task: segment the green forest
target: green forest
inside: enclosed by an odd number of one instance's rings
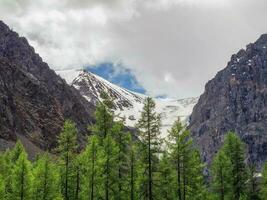
[[[211,166],[206,166],[201,160],[200,152],[194,145],[189,132],[179,119],[174,123],[167,138],[163,141],[160,137],[160,115],[155,112],[155,102],[150,98],[146,98],[141,117],[136,126],[136,131],[129,131],[125,128],[123,120],[118,121],[112,110],[112,102],[106,98],[103,102],[98,104],[95,114],[96,123],[88,128],[88,140],[86,145],[82,148],[78,145],[76,124],[69,120],[65,121],[63,129],[58,138],[57,146],[52,153],[38,154],[34,160],[29,160],[22,144],[18,141],[14,148],[6,150],[0,154],[0,200],[7,200],[242,200],[267,200],[267,164],[263,169],[262,173],[256,172],[256,167],[246,163],[246,147],[234,132],[229,132],[226,136],[223,145],[214,158]]]

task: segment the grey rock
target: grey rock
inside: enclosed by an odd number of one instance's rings
[[[21,37],[1,21],[0,22],[0,144],[1,149],[9,146],[19,138],[23,137],[26,144],[32,144],[41,149],[46,150],[53,149],[56,145],[57,137],[61,130],[65,119],[72,119],[77,125],[79,132],[78,138],[80,143],[84,142],[85,138],[88,133],[87,128],[88,125],[94,123],[93,115],[95,106],[83,98],[75,88],[70,86],[52,70],[49,67],[28,43],[26,39]]]
[[[256,164],[259,169],[267,159],[267,34],[260,37],[255,43],[247,45],[247,48],[241,50],[236,54],[232,56],[226,68],[218,72],[216,76],[206,84],[204,93],[202,94],[191,115],[189,128],[197,145],[201,150],[204,161],[210,164],[213,157],[223,143],[225,134],[229,131],[235,131],[247,145],[247,161]]]

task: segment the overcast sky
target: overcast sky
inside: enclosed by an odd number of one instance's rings
[[[156,96],[165,94],[171,97],[180,98],[199,95],[203,92],[205,83],[215,75],[217,71],[225,67],[232,54],[245,47],[248,43],[253,42],[262,34],[267,32],[267,0],[261,0],[0,0],[0,18],[21,35],[25,36],[52,69],[69,69],[109,62],[117,66],[116,73],[120,73],[122,66],[135,75],[137,80],[146,90],[149,95]]]

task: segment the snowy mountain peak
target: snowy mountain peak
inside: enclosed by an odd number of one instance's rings
[[[143,99],[142,97],[138,95],[127,90],[117,86],[98,76],[90,72],[81,71],[77,77],[73,80],[71,84],[77,89],[78,89],[83,96],[89,101],[96,105],[98,101],[102,101],[100,95],[102,92],[106,92],[114,102],[115,108],[117,110],[123,111],[126,108],[131,108],[133,107],[135,103],[142,103]]]
[[[100,101],[102,101],[100,94],[104,91],[113,99],[115,106],[114,113],[118,116],[125,119],[126,125],[130,127],[134,127],[140,117],[143,106],[143,101],[148,96],[141,94],[135,93],[111,83],[108,81],[90,72],[82,71],[68,70],[63,71],[56,71],[61,76],[71,85],[75,87],[88,101],[96,105]],[[162,99],[154,98],[156,105],[156,111],[160,114],[162,119],[162,133],[164,138],[167,133],[167,130],[170,129],[174,121],[179,117],[185,123],[187,122],[195,104],[196,104],[199,98],[187,98],[178,100],[172,99]]]

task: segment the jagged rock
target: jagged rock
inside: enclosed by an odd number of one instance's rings
[[[84,141],[84,137],[87,132],[87,125],[94,123],[93,114],[95,106],[85,100],[75,88],[70,86],[47,65],[28,43],[26,39],[11,31],[7,25],[0,21],[0,150],[9,146],[19,138],[23,137],[25,141],[41,149],[50,149],[55,147],[56,143],[56,138],[62,128],[63,123],[65,119],[71,119],[77,123],[77,127],[79,131],[79,142]]]
[[[194,108],[191,117],[189,127],[196,142],[201,149],[204,160],[209,163],[218,149],[222,144],[225,134],[229,131],[235,131],[247,145],[248,152],[248,161],[256,164],[259,168],[267,158],[267,34],[260,37],[256,42],[247,46],[246,50],[242,49],[236,54],[232,56],[226,68],[217,73],[215,77],[206,84],[204,94],[202,94],[197,104]]]

